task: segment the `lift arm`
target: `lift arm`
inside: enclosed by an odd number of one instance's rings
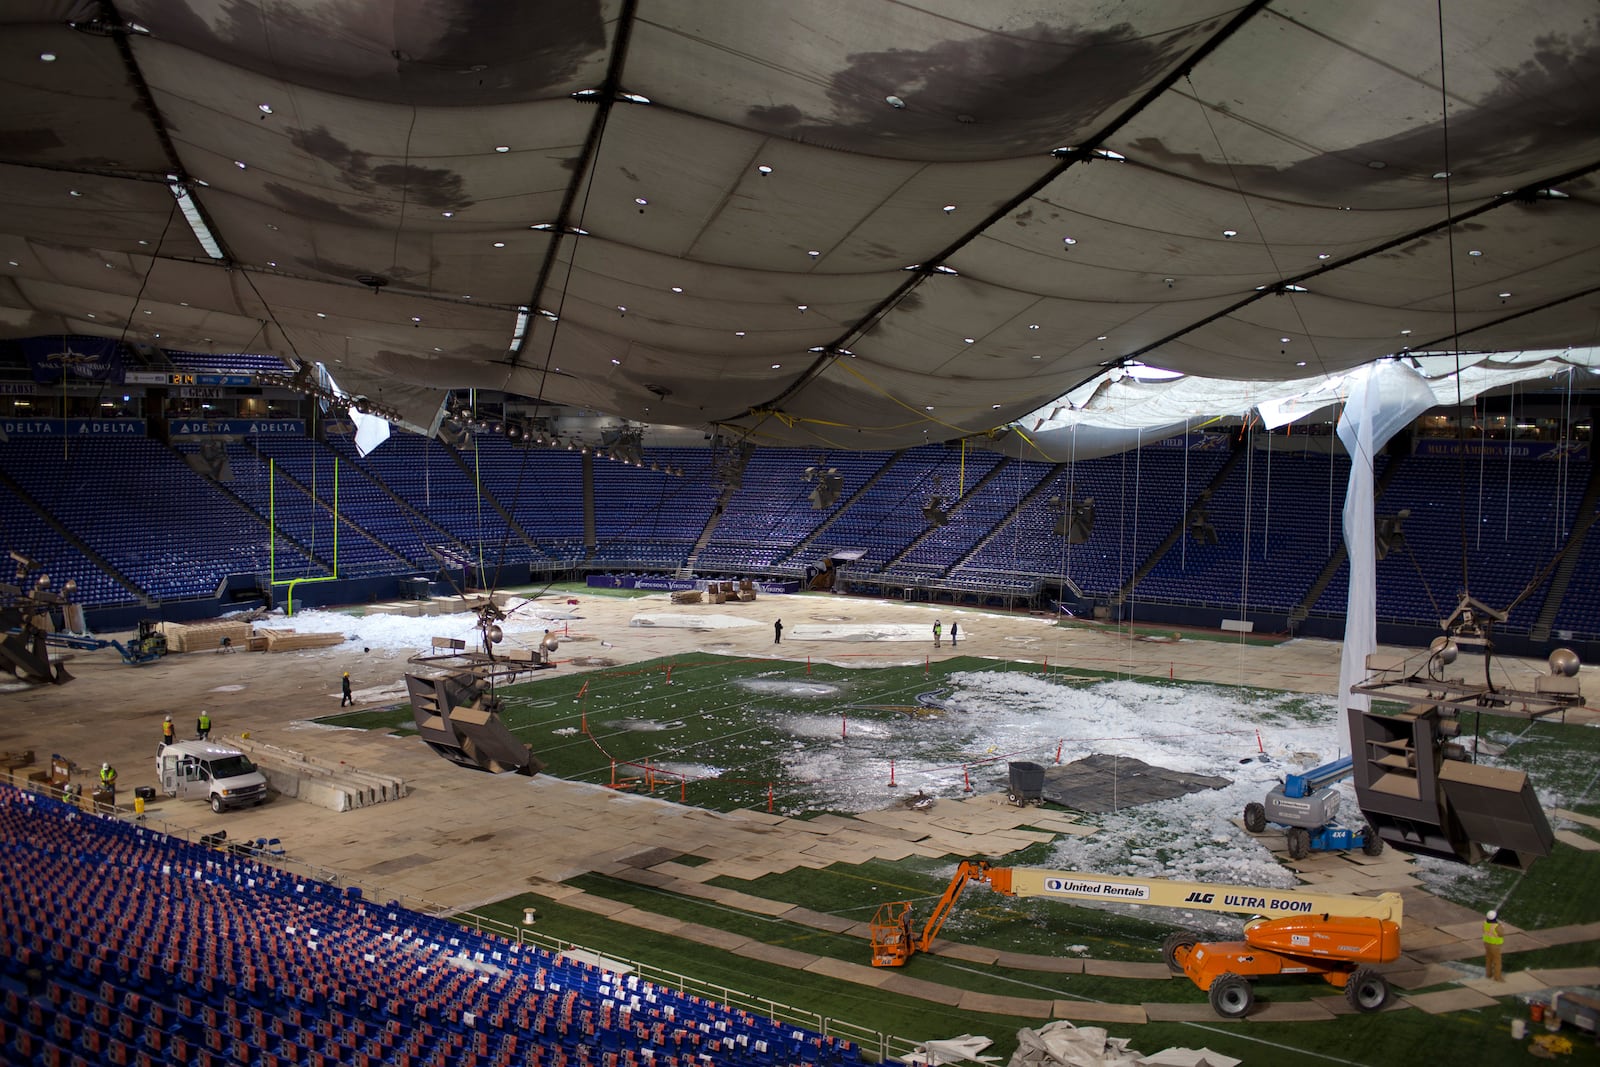
[[[871,923],[873,966],[903,966],[916,952],[928,950],[968,882],[983,882],[1001,894],[1019,897],[1041,897],[1077,903],[1129,903],[1180,909],[1241,913],[1269,918],[1306,917],[1375,918],[1401,926],[1403,906],[1399,893],[1387,892],[1371,897],[1232,885],[1200,883],[1047,869],[994,867],[982,860],[963,860],[917,937],[912,934],[911,901],[888,902],[880,906]]]
[[[1039,896],[1076,902],[1117,902],[1200,910],[1242,913],[1270,917],[1325,915],[1380,918],[1401,925],[1403,905],[1399,893],[1389,892],[1370,897],[1232,885],[1199,883],[1030,868],[987,868],[984,879],[998,892],[1021,897]]]
[[[1350,776],[1353,772],[1353,757],[1346,756],[1300,774],[1291,774],[1286,776],[1284,784],[1284,795],[1293,798],[1304,798],[1327,786]]]

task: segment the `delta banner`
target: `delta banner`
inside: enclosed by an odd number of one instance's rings
[[[192,437],[270,435],[282,436],[286,435],[306,436],[305,420],[289,419],[270,420],[266,419],[183,419],[170,422],[169,432],[173,436]]]
[[[1439,458],[1470,458],[1556,461],[1564,457],[1573,460],[1586,461],[1590,454],[1588,442],[1561,442],[1510,441],[1498,440],[1467,440],[1443,438],[1419,438],[1416,443],[1414,455]]]
[[[0,437],[23,436],[83,437],[92,436],[144,436],[146,431],[145,421],[141,419],[10,419],[0,421]]]
[[[30,338],[19,342],[35,382],[45,384],[57,383],[64,380],[121,383],[125,375],[120,342],[108,338],[51,336]]]

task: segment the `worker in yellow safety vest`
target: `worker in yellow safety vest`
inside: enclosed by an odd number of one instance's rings
[[[99,778],[101,790],[109,794],[112,803],[115,804],[115,790],[117,775],[116,769],[107,762],[103,762],[99,774]]]
[[[1495,981],[1504,981],[1502,974],[1502,948],[1504,940],[1502,927],[1498,919],[1497,910],[1491,909],[1486,913],[1483,925],[1482,938],[1485,950],[1485,977]]]
[[[197,737],[202,740],[207,740],[212,724],[211,717],[207,711],[202,710],[199,714],[197,720]]]

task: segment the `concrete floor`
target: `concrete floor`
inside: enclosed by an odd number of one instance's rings
[[[75,680],[62,686],[10,687],[4,694],[0,750],[33,749],[41,765],[58,752],[82,767],[84,785],[103,759],[117,764],[125,804],[135,785],[151,783],[162,717],[170,712],[186,737],[198,708],[210,709],[218,736],[248,732],[256,739],[405,778],[411,793],[398,801],[340,814],[283,798],[255,810],[216,815],[202,804],[162,799],[149,805],[149,821],[184,833],[227,830],[232,838],[279,837],[295,859],[392,895],[457,909],[552,885],[574,875],[681,853],[696,853],[750,872],[825,865],[830,854],[895,859],[907,854],[904,836],[863,834],[856,819],[824,827],[756,812],[717,814],[618,791],[545,777],[493,776],[463,770],[435,756],[418,741],[316,726],[309,719],[339,712],[339,673],[350,670],[360,707],[394,703],[407,654],[349,646],[280,654],[204,652],[174,655],[147,667],[128,668],[113,651],[76,654],[68,666]],[[740,606],[672,605],[665,596],[635,599],[580,594],[570,637],[557,657],[600,655],[619,664],[708,650],[740,656],[826,661],[865,667],[964,655],[1329,694],[1337,684],[1339,644],[1305,638],[1263,648],[1232,641],[1145,639],[1091,627],[1057,627],[1045,618],[830,596],[769,597]],[[931,640],[870,643],[804,640],[805,626],[892,622],[930,627],[934,617],[961,621],[962,643],[934,650]],[[711,631],[628,625],[636,613],[690,615],[733,611],[762,625]],[[940,837],[949,855],[982,851],[981,843],[958,835]],[[771,623],[781,615],[787,631],[783,645],[773,645]],[[1437,926],[1462,918],[1446,907]]]

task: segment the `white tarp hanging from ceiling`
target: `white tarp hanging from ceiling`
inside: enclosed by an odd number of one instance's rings
[[[1146,443],[1219,418],[1242,418],[1257,413],[1269,430],[1287,425],[1346,400],[1354,374],[1366,371],[1276,382],[1249,382],[1192,377],[1146,380],[1126,371],[1112,370],[1014,424],[1042,454],[1056,460],[1089,458]],[[1485,354],[1419,354],[1377,364],[1398,363],[1409,366],[1431,394],[1434,407],[1468,403],[1488,391],[1541,380],[1549,389],[1593,387],[1586,380],[1600,375],[1600,348]]]

